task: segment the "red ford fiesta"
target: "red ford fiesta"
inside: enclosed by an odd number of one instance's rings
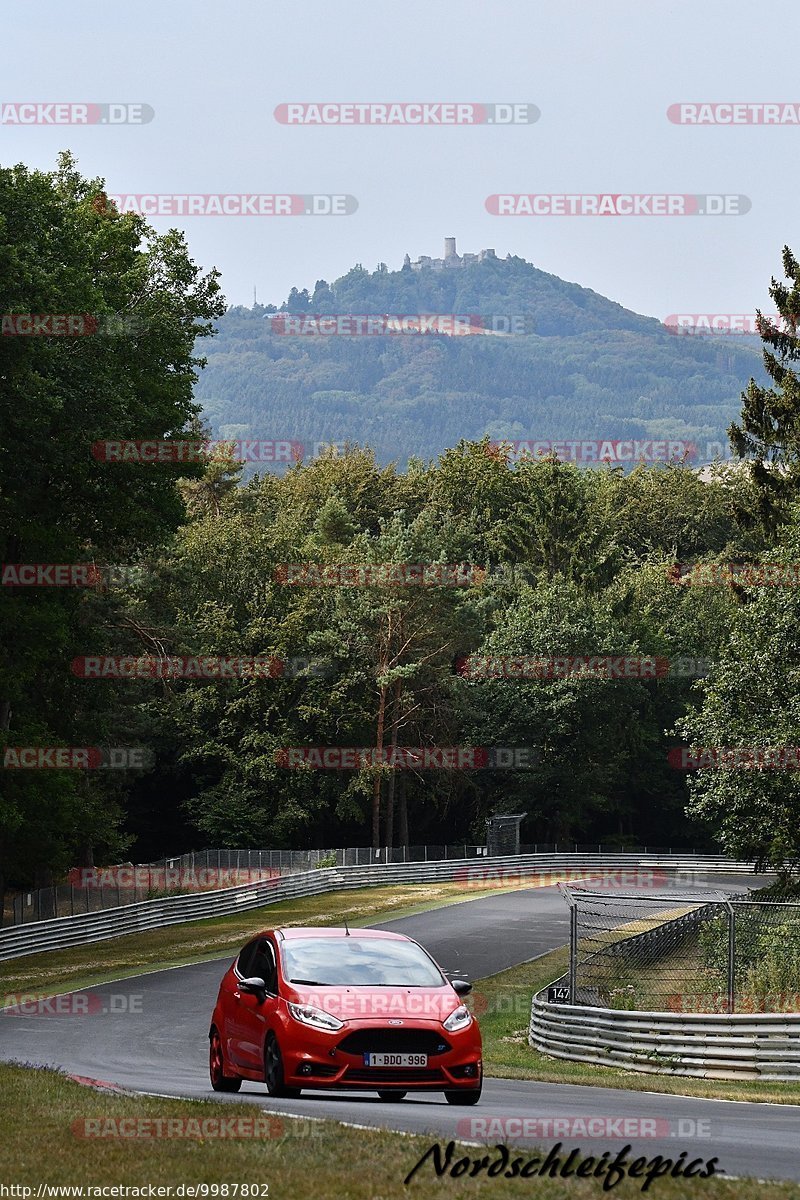
[[[479,1100],[482,1084],[481,1038],[477,1023],[461,1000],[472,986],[461,980],[449,981],[431,957],[413,940],[395,933],[361,929],[353,933],[341,928],[280,928],[260,933],[245,946],[222,980],[210,1030],[210,1077],[214,1091],[237,1092],[243,1080],[263,1081],[272,1097],[299,1096],[301,1089],[376,1090],[382,1099],[401,1099],[409,1091],[443,1091],[449,1104],[472,1105]]]

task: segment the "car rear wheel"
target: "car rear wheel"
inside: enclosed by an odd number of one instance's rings
[[[379,1098],[383,1101],[396,1101],[403,1100],[408,1092],[400,1090],[395,1091],[386,1089],[384,1090],[379,1090],[378,1093]]]
[[[275,1034],[269,1033],[265,1048],[265,1081],[268,1093],[272,1096],[278,1098],[296,1098],[300,1096],[302,1090],[295,1088],[287,1087],[284,1081],[284,1072],[282,1056]]]
[[[445,1091],[445,1098],[449,1104],[457,1106],[469,1106],[477,1104],[481,1096],[482,1087],[471,1090],[457,1090]]]
[[[224,1059],[221,1039],[218,1032],[215,1028],[210,1035],[209,1070],[212,1089],[217,1092],[223,1092],[234,1093],[239,1091],[242,1083],[241,1078],[228,1076],[224,1074]]]

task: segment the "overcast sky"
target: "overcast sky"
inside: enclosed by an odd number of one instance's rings
[[[800,124],[691,127],[670,122],[666,108],[680,101],[800,102],[796,66],[800,11],[797,0],[774,0],[762,7],[711,0],[562,0],[550,5],[537,0],[337,0],[141,0],[136,5],[80,0],[17,5],[5,0],[0,55],[1,101],[141,102],[152,106],[156,117],[146,125],[69,127],[0,125],[0,163],[52,167],[59,149],[72,148],[85,175],[106,177],[110,193],[345,193],[358,197],[357,213],[340,217],[153,217],[155,228],[184,228],[195,260],[220,269],[228,303],[251,303],[255,284],[260,302],[280,302],[292,287],[336,278],[354,264],[401,266],[403,253],[441,255],[444,236],[456,236],[460,252],[490,247],[522,256],[546,271],[580,283],[647,315],[772,310],[766,291],[785,242],[800,253]],[[538,122],[513,126],[302,127],[280,124],[272,115],[278,103],[314,101],[438,101],[530,103],[542,111]],[[715,217],[495,217],[486,212],[485,197],[497,192],[741,194],[753,201],[748,215]]]

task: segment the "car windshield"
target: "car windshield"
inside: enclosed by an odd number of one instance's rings
[[[385,986],[440,987],[446,982],[436,965],[420,947],[410,942],[351,936],[347,937],[294,939],[284,942],[281,948],[285,976],[290,983],[325,986]]]

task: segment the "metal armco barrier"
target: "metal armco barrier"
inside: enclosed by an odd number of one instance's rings
[[[523,887],[527,879],[547,874],[553,884],[575,870],[620,872],[620,883],[630,882],[630,873],[676,872],[680,873],[753,872],[753,863],[739,863],[721,856],[681,854],[655,857],[632,854],[532,854],[487,858],[324,868],[217,891],[170,897],[117,907],[100,912],[64,917],[0,930],[0,961],[33,954],[112,939],[123,935],[260,908],[285,900],[349,889],[390,884],[460,881],[466,888],[518,883]]]
[[[730,1079],[758,1079],[795,1082],[800,1075],[800,1014],[784,1013],[684,1013],[611,1009],[586,1003],[558,1004],[548,1002],[546,988],[533,996],[528,1041],[531,1046],[553,1057],[647,1073]],[[705,905],[684,916],[670,920],[644,934],[621,940],[609,949],[622,955],[644,943],[669,947],[692,920],[701,921],[705,916]],[[562,976],[555,984],[565,984],[569,976]]]
[[[528,1042],[539,1051],[554,1057],[641,1072],[728,1079],[756,1079],[796,1081],[800,1073],[800,1014],[685,1014],[615,1010],[588,1006],[548,1004],[545,990],[533,998]]]

